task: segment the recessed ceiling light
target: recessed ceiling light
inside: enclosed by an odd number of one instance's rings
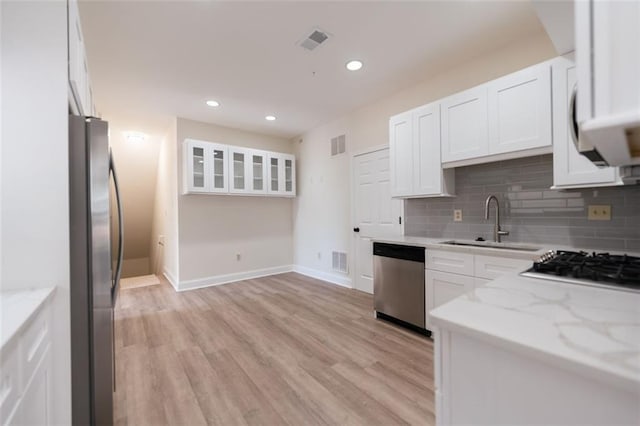
[[[209,100],[205,102],[207,103],[206,104],[211,107],[216,107],[220,106],[219,102],[218,102],[214,100]]]
[[[145,141],[147,137],[147,135],[141,132],[133,131],[128,131],[124,132],[126,140],[131,143],[140,143]]]
[[[356,71],[361,69],[363,65],[363,64],[361,61],[357,60],[352,60],[348,62],[345,65],[348,70],[352,71]]]
[[[272,115],[269,115],[265,116],[265,118],[267,121],[275,121],[276,119],[276,117]]]

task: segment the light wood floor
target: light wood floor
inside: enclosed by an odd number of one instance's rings
[[[434,424],[433,363],[433,345],[429,339],[372,317],[372,296],[353,290],[345,289],[294,273],[280,275],[191,291],[176,293],[166,281],[159,285],[121,291],[116,312],[116,360],[117,388],[115,396],[115,424],[228,425],[260,424],[269,425],[360,424],[365,425]]]

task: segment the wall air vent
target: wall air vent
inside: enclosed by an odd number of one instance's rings
[[[329,38],[329,34],[323,31],[318,29],[314,29],[311,34],[307,36],[301,41],[298,44],[306,50],[312,51],[325,42]]]
[[[335,156],[346,152],[346,137],[343,133],[343,135],[337,136],[331,139],[331,156]]]
[[[347,256],[346,252],[332,251],[332,269],[335,271],[347,274],[348,273]]]

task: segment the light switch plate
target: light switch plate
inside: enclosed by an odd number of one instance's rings
[[[461,222],[462,220],[462,209],[454,209],[454,221],[457,222]]]
[[[588,220],[592,220],[611,221],[611,205],[588,205]]]

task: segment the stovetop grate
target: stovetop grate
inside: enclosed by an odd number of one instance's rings
[[[527,272],[533,272],[544,274],[590,281],[600,282],[636,290],[640,290],[640,258],[626,255],[614,255],[607,253],[594,253],[566,251],[562,250],[545,255]]]

